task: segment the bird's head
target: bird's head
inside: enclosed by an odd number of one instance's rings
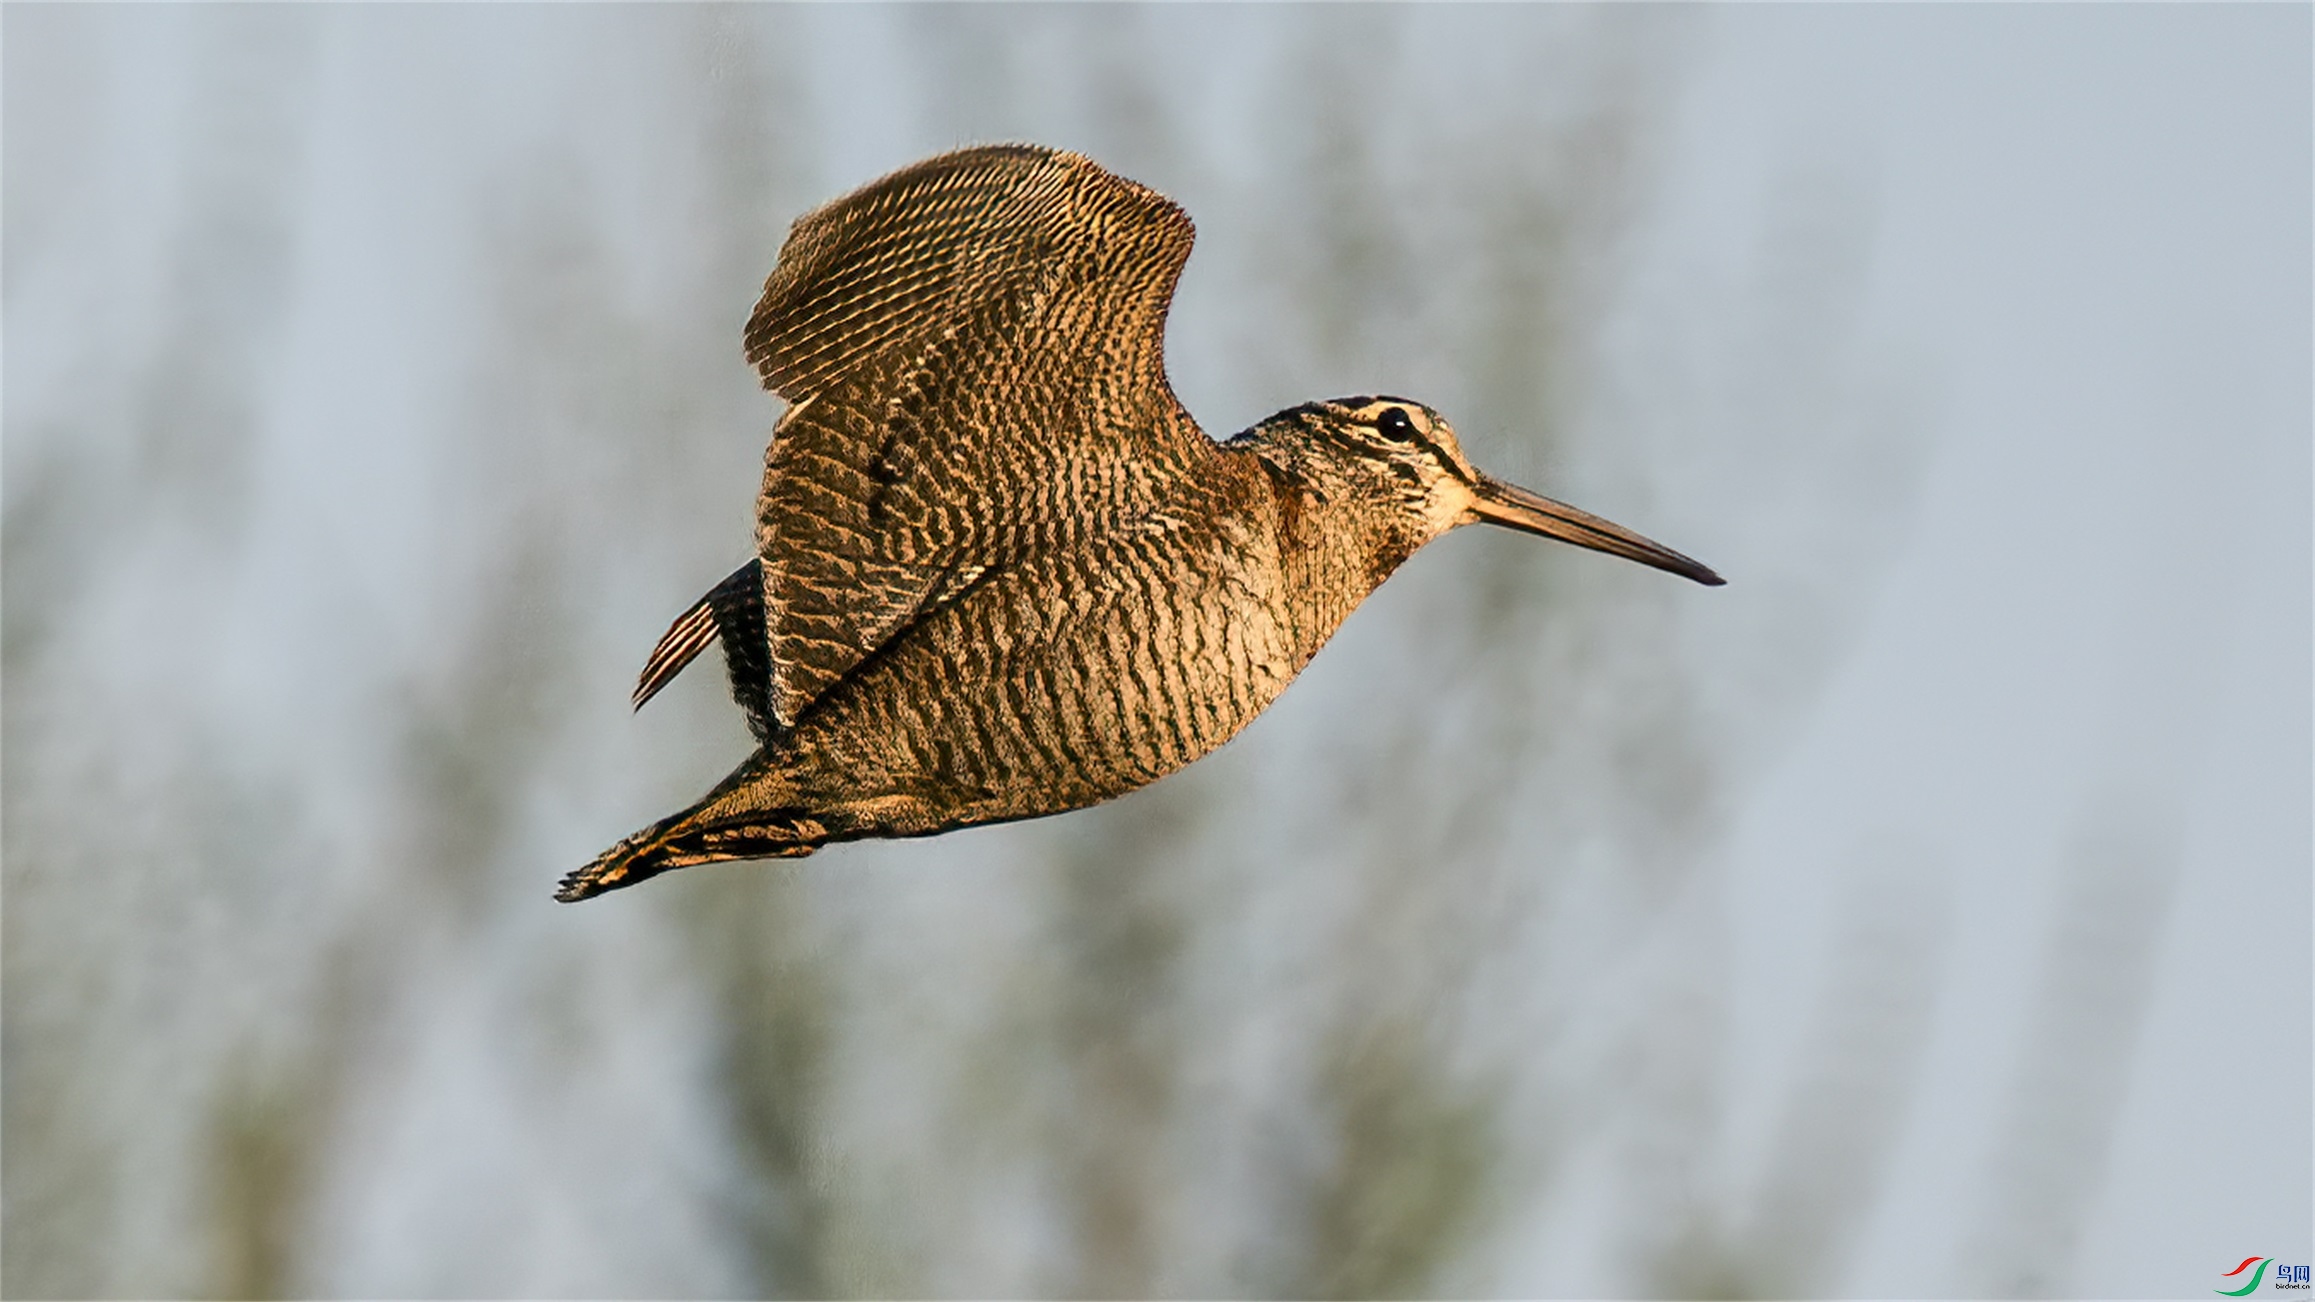
[[[1447,419],[1429,407],[1403,398],[1362,396],[1310,403],[1280,413],[1249,432],[1265,442],[1300,453],[1296,460],[1334,491],[1355,495],[1362,506],[1387,518],[1404,537],[1408,552],[1457,527],[1477,523],[1496,524],[1613,554],[1717,587],[1724,580],[1703,564],[1599,517],[1488,476],[1468,462]]]

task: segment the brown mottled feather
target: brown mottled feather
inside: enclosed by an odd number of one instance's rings
[[[746,332],[747,353],[772,389],[793,403],[771,442],[757,518],[775,718],[791,727],[809,704],[879,647],[982,572],[1063,531],[1086,531],[1158,499],[1163,482],[1216,455],[1166,387],[1162,357],[1165,312],[1194,235],[1188,217],[1169,201],[1074,154],[1020,145],[963,150],[904,169],[797,221]],[[1061,484],[1089,490],[1083,497],[1055,492]]]

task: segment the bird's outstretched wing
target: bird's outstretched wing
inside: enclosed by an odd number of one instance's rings
[[[774,713],[782,726],[887,641],[1015,557],[1103,530],[1151,503],[1215,449],[1174,400],[1163,370],[1165,313],[1194,236],[1188,215],[1162,196],[1072,153],[1012,144],[961,150],[910,166],[803,216],[793,227],[746,332],[747,354],[771,389],[791,402],[769,446],[757,531]]]

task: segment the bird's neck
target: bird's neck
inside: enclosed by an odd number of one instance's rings
[[[1276,503],[1281,582],[1277,598],[1306,656],[1314,654],[1351,612],[1421,545],[1407,523],[1381,507],[1329,458],[1313,454],[1290,441],[1250,438],[1240,446],[1260,461]]]

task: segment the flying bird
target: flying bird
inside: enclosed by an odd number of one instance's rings
[[[1426,542],[1466,524],[1496,524],[1630,559],[1712,586],[1723,581],[1704,565],[1599,517],[1487,476],[1470,463],[1441,414],[1407,398],[1365,395],[1296,405],[1221,443],[1208,437],[1173,396],[1162,362],[1165,315],[1194,236],[1189,216],[1166,198],[1075,153],[1021,144],[962,149],[914,164],[802,216],[789,234],[745,332],[745,355],[787,407],[772,432],[756,517],[756,554],[675,620],[647,662],[633,698],[638,708],[713,642],[722,642],[732,691],[759,745],[698,802],[630,836],[563,880],[556,898],[577,901],[675,869],[714,861],[803,856],[836,841],[922,835],[1085,808],[1153,782],[1218,748],[1276,699],[1359,603]]]

